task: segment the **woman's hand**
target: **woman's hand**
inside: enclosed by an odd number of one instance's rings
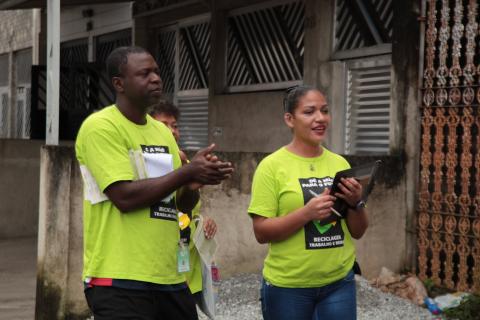
[[[217,228],[216,224],[214,220],[208,217],[205,217],[204,219],[204,223],[203,228],[206,239],[211,239],[215,236],[217,229]]]
[[[336,193],[335,196],[341,198],[351,207],[355,207],[361,199],[363,192],[363,188],[361,184],[357,180],[353,178],[341,178],[341,182],[338,185],[342,193]]]
[[[308,216],[308,220],[321,220],[326,218],[330,216],[332,212],[331,208],[333,205],[336,198],[329,194],[330,190],[331,189],[325,188],[323,192],[319,195],[311,199],[305,206],[306,212]]]

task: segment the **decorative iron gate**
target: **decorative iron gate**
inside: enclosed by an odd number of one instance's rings
[[[422,117],[421,130],[420,193],[418,211],[418,268],[420,279],[431,278],[436,284],[459,290],[480,290],[480,139],[479,135],[480,123],[479,107],[480,103],[480,55],[477,48],[478,26],[478,0],[429,0],[424,3],[426,10],[426,28],[424,40],[424,62],[421,113]]]

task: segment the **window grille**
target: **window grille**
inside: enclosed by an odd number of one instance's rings
[[[349,50],[382,44],[391,42],[392,32],[393,4],[393,0],[336,0],[336,25],[335,36],[336,40],[335,51]]]
[[[0,138],[8,138],[9,133],[8,132],[8,112],[9,100],[8,87],[2,86],[4,87],[0,87]]]
[[[8,86],[9,76],[9,71],[8,73],[9,67],[9,58],[8,54],[3,54],[1,55],[0,56],[0,71],[1,69],[0,76],[0,87]]]
[[[60,62],[61,66],[68,66],[81,64],[88,63],[88,38],[81,39],[68,41],[61,43],[60,50]]]
[[[168,99],[173,98],[181,113],[179,121],[179,126],[181,133],[180,146],[184,149],[194,150],[204,147],[208,144],[208,78],[210,67],[210,37],[211,33],[210,22],[201,17],[202,21],[188,22],[161,30],[158,35],[157,59],[163,84],[163,91]]]
[[[180,52],[179,63],[179,90],[195,90],[208,88],[208,77],[210,65],[210,37],[211,31],[209,22],[206,22],[180,28],[179,47]]]
[[[304,48],[304,31],[305,9],[303,1],[286,4],[249,12],[230,15],[228,19],[227,68],[226,73],[227,85],[231,91],[261,90],[278,87],[270,85],[281,83],[280,87],[286,87],[292,84],[292,81],[300,82],[303,78]]]
[[[162,79],[163,85],[163,93],[173,93],[175,90],[175,57],[176,35],[176,31],[174,30],[162,31],[164,32],[159,33],[158,38],[157,62],[159,65],[160,71],[160,75]]]
[[[15,138],[30,138],[30,103],[31,97],[30,93],[31,81],[32,53],[32,49],[25,49],[27,50],[22,50],[15,53],[16,75],[16,102],[17,104],[15,112]]]
[[[390,56],[366,60],[365,59],[352,61],[347,63],[347,81],[346,122],[345,124],[346,132],[345,150],[347,154],[357,154],[368,153],[387,154],[389,150],[390,120],[391,60]]]

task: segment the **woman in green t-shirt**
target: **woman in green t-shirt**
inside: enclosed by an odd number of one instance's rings
[[[252,186],[252,198],[248,211],[252,218],[254,231],[257,241],[261,243],[269,243],[269,251],[264,263],[263,275],[264,279],[261,290],[262,312],[264,318],[277,320],[288,319],[302,320],[321,319],[356,319],[355,281],[352,269],[355,259],[355,251],[352,238],[358,239],[363,235],[368,225],[367,215],[361,200],[362,185],[354,179],[342,179],[339,187],[342,192],[331,196],[329,192],[336,172],[349,168],[349,164],[345,159],[322,146],[331,120],[325,95],[315,88],[307,86],[298,86],[287,90],[284,102],[285,113],[283,119],[294,135],[291,142],[265,158],[259,165],[255,173]],[[343,218],[338,217],[330,210],[336,198],[341,198],[350,206]]]

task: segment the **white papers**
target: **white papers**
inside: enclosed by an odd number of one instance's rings
[[[140,150],[130,150],[129,153],[130,159],[133,169],[136,181],[137,180],[149,178],[154,178],[163,176],[173,171],[173,158],[172,154],[166,153],[144,153]],[[161,201],[167,203],[174,197],[174,192],[168,196]]]
[[[91,173],[85,165],[80,165],[80,169],[84,184],[84,195],[85,199],[93,204],[99,203],[108,200],[107,196],[102,192],[100,191],[99,187]]]
[[[154,178],[163,176],[173,171],[173,158],[171,154],[165,153],[142,153],[145,161],[145,167],[147,174],[148,178]]]

